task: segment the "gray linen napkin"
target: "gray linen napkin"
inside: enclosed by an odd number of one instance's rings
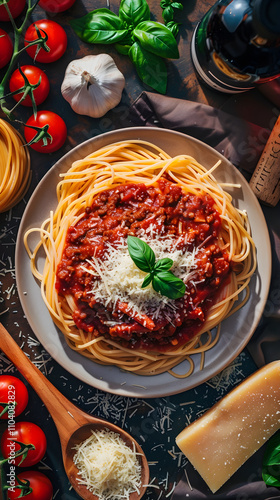
[[[149,92],[143,92],[136,100],[131,107],[130,112],[130,119],[135,125],[156,126],[179,131],[194,137],[206,143],[214,148],[221,153],[242,171],[248,179],[252,173],[265,144],[261,127],[253,123],[247,122],[225,112],[207,105],[179,99],[167,97]]]

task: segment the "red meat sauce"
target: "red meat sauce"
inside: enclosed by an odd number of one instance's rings
[[[126,347],[137,349],[164,351],[172,349],[184,344],[200,330],[207,317],[207,312],[230,275],[230,264],[226,250],[220,250],[217,240],[221,226],[220,216],[214,206],[214,201],[208,194],[199,196],[183,192],[182,188],[166,179],[160,179],[156,185],[150,186],[143,184],[125,184],[102,192],[96,196],[91,207],[87,208],[83,217],[74,225],[69,227],[61,261],[58,267],[56,279],[56,289],[61,295],[70,294],[75,298],[76,309],[72,317],[78,327],[94,336],[103,336],[114,340]],[[153,230],[162,235],[174,238],[178,248],[190,251],[200,246],[196,259],[197,267],[195,280],[187,283],[185,296],[175,300],[176,312],[171,322],[162,317],[156,320],[152,317],[133,315],[127,303],[118,303],[116,310],[107,310],[102,304],[97,302],[91,292],[93,280],[101,279],[81,270],[79,266],[94,255],[98,259],[104,259],[104,249],[108,243],[116,247],[121,239],[126,239],[128,234],[136,236],[148,230],[153,223]],[[108,314],[111,321],[119,322],[114,326],[108,326]]]

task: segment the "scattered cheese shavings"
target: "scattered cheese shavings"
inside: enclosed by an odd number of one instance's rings
[[[138,453],[127,446],[118,433],[106,430],[93,431],[90,437],[75,447],[76,452],[74,456],[73,460],[79,471],[79,479],[80,483],[85,485],[91,492],[102,500],[129,500],[129,496],[133,492],[139,493],[141,485],[141,466],[137,457]]]
[[[147,274],[139,269],[134,263],[129,254],[126,240],[122,239],[118,242],[117,248],[107,243],[106,252],[103,259],[98,259],[94,256],[86,261],[89,266],[81,265],[81,269],[98,278],[93,281],[93,286],[90,292],[96,301],[111,310],[115,310],[118,302],[125,302],[129,307],[133,314],[147,314],[151,317],[156,320],[163,317],[171,323],[175,316],[178,305],[172,300],[156,292],[153,288],[151,284],[144,288],[140,288]],[[177,246],[178,238],[167,236],[163,236],[153,233],[151,238],[146,233],[140,235],[142,240],[146,241],[153,250],[157,260],[169,257],[173,262],[171,270],[173,274],[183,280],[185,283],[195,277],[197,265],[195,259],[198,249],[196,248],[191,252],[182,250]]]

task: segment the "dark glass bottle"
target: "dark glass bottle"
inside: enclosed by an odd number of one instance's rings
[[[207,13],[196,28],[192,38],[191,49],[191,54],[194,66],[198,74],[207,85],[217,90],[230,93],[246,91],[258,84],[266,82],[280,76],[280,0],[219,0]]]

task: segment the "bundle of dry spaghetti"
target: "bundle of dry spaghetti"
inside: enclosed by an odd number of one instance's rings
[[[31,180],[30,159],[28,148],[24,147],[24,142],[22,138],[15,128],[0,118],[0,212],[5,212],[14,206],[22,199],[28,188]]]

